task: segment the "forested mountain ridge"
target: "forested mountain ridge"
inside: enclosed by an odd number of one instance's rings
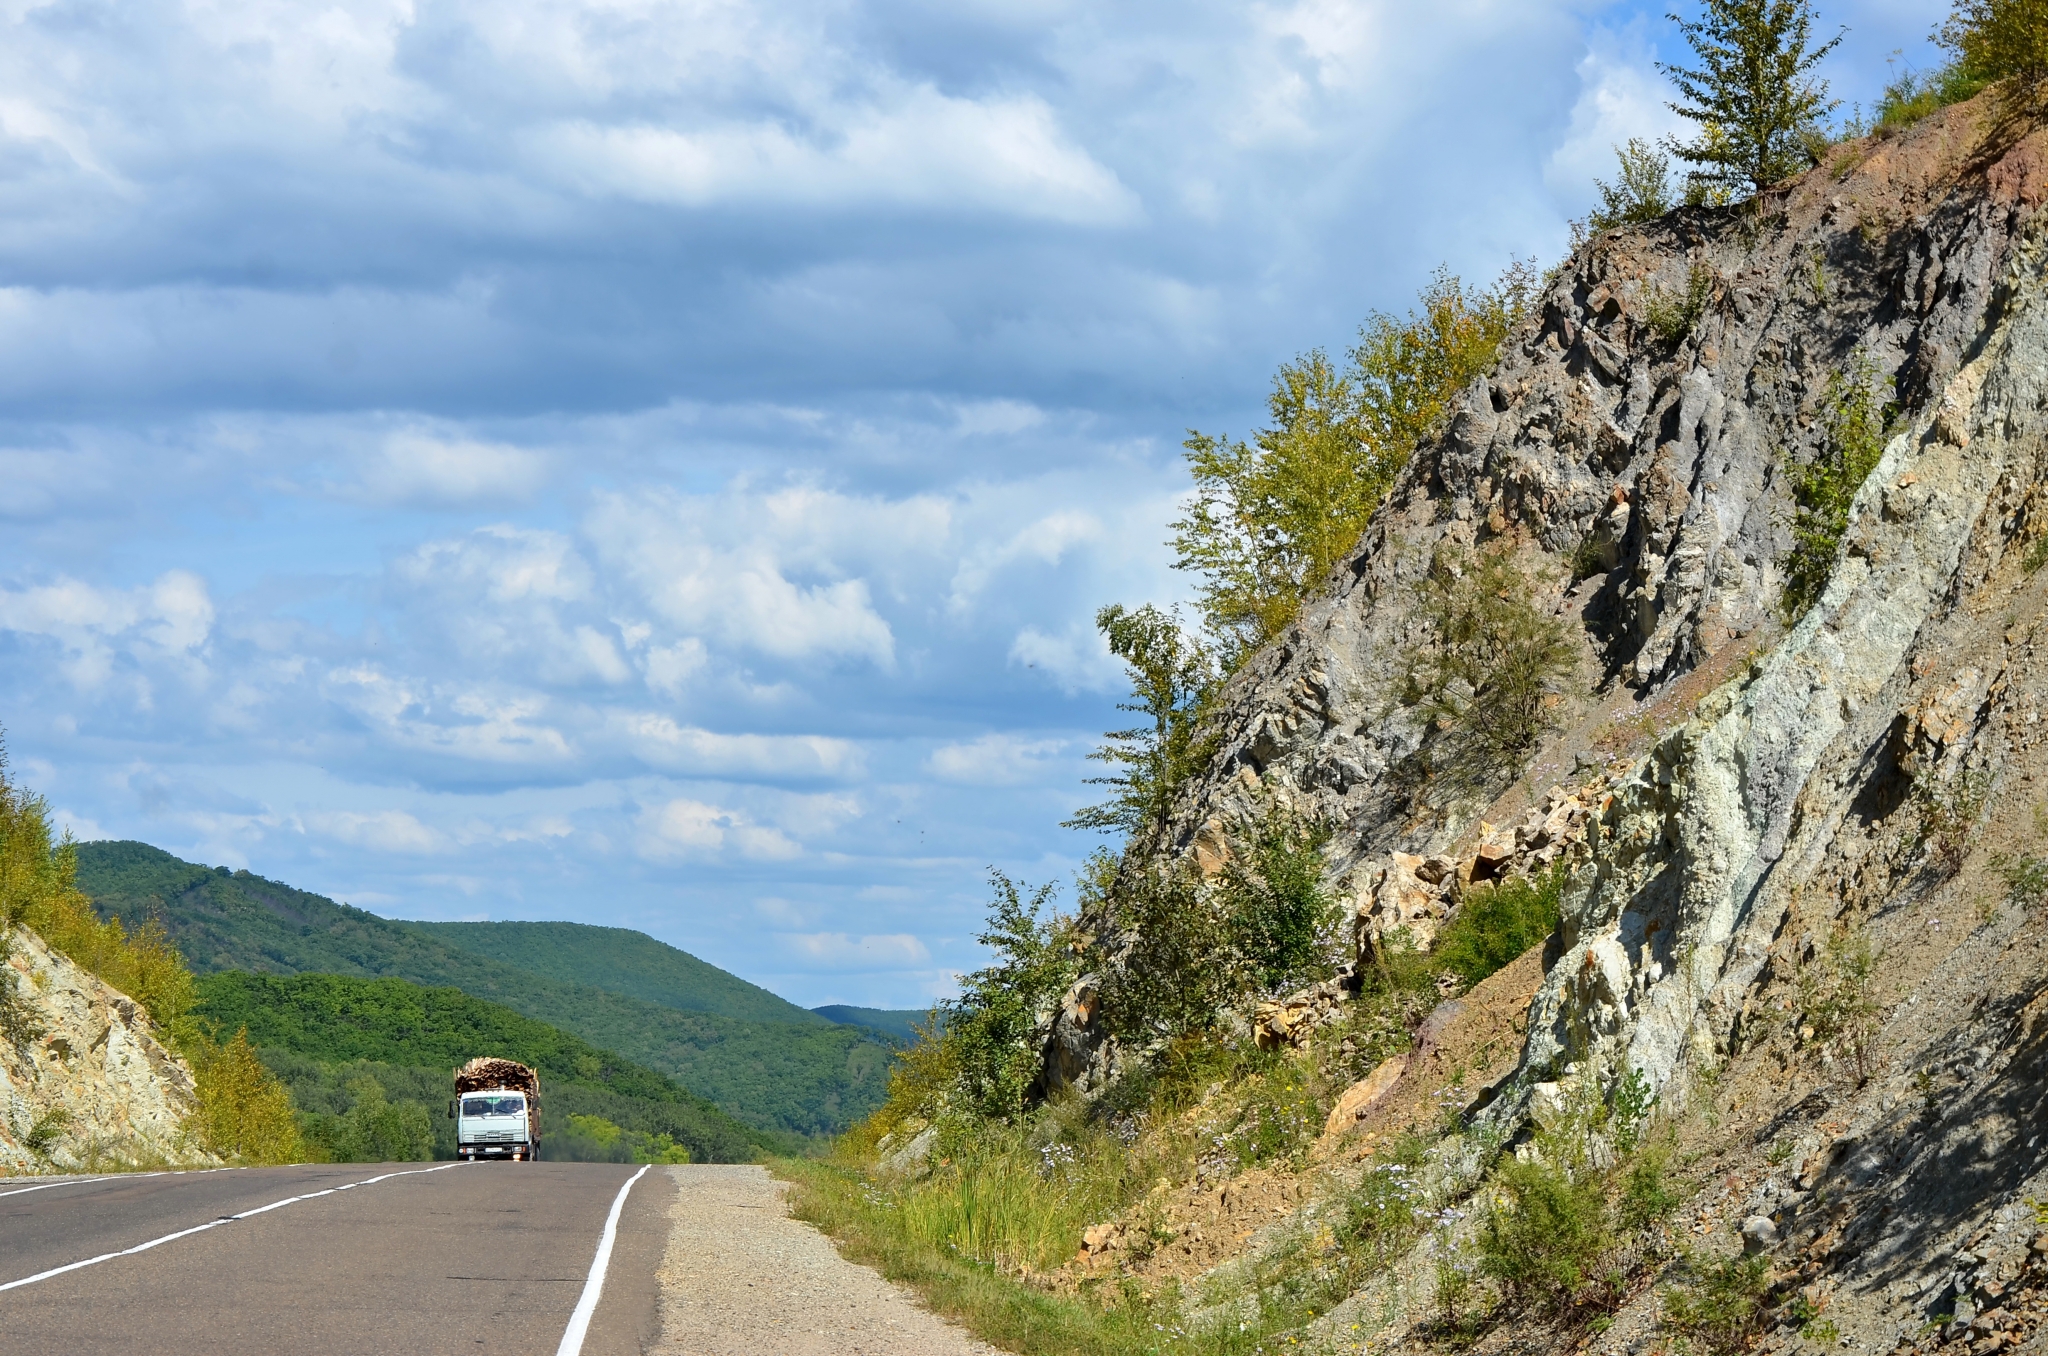
[[[675,1008],[587,985],[564,982],[450,945],[430,931],[390,920],[251,874],[187,863],[144,843],[97,842],[78,845],[78,883],[101,913],[133,925],[159,919],[194,971],[202,976],[230,969],[276,975],[326,973],[365,978],[402,978],[421,985],[453,987],[561,1029],[671,1076],[748,1124],[815,1136],[840,1130],[881,1101],[893,1042],[863,1028],[833,1025],[807,1012],[791,1022],[763,1022]],[[753,988],[730,976],[727,997]]]

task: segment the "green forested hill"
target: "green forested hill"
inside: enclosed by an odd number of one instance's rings
[[[229,1031],[246,1028],[251,1043],[266,1055],[279,1051],[300,1058],[268,1061],[290,1082],[314,1082],[305,1065],[425,1073],[427,1077],[381,1078],[391,1092],[395,1084],[432,1089],[432,1105],[446,1096],[452,1069],[478,1054],[512,1057],[541,1072],[544,1116],[563,1126],[570,1115],[598,1115],[629,1130],[663,1134],[688,1147],[695,1161],[748,1162],[764,1147],[787,1148],[778,1136],[744,1126],[704,1099],[693,1095],[668,1078],[556,1028],[451,988],[428,988],[397,979],[365,979],[326,974],[279,976],[226,971],[200,979],[198,1013]]]
[[[756,1021],[816,1023],[820,1016],[650,936],[634,930],[567,922],[408,922],[405,926],[428,934],[453,947],[554,979],[610,991],[672,1008]]]
[[[680,1009],[535,973],[452,945],[416,925],[397,923],[249,873],[194,865],[146,844],[93,841],[79,846],[79,884],[102,913],[132,923],[160,917],[194,972],[204,975],[232,969],[274,975],[310,973],[401,978],[423,985],[452,987],[554,1026],[678,1080],[747,1124],[811,1135],[837,1133],[881,1102],[893,1047],[885,1038],[857,1027],[836,1026],[806,1014],[802,1021],[766,1022]]]
[[[926,1023],[933,1016],[929,1010],[886,1010],[839,1004],[811,1009],[816,1015],[838,1024],[865,1027],[910,1044],[918,1040],[917,1027]]]

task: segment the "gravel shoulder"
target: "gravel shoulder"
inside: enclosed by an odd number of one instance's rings
[[[772,1351],[784,1356],[999,1356],[998,1351],[922,1308],[908,1291],[890,1284],[873,1271],[845,1260],[819,1231],[788,1216],[783,1185],[758,1166],[691,1166],[668,1168],[676,1184],[667,1249],[659,1271],[663,1335],[654,1350],[660,1356],[753,1356]]]

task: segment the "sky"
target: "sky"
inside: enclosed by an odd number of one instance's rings
[[[1555,262],[1621,140],[1675,130],[1655,63],[1682,55],[1663,5],[1572,0],[1132,0],[1114,6],[1070,0],[0,0],[0,711],[13,771],[79,838],[131,838],[317,891],[396,919],[570,919],[642,929],[806,1005],[926,1006],[977,964],[989,869],[1065,884],[1101,837],[1058,827],[1091,794],[1088,759],[1125,689],[1091,622],[1100,605],[1187,598],[1164,541],[1184,490],[1186,431],[1250,432],[1276,365],[1316,345],[1341,353],[1373,310],[1402,311],[1438,265],[1484,281],[1517,257]],[[1850,30],[1823,70],[1846,105],[1872,102],[1898,61],[1926,68],[1942,4],[1818,0],[1822,31]]]

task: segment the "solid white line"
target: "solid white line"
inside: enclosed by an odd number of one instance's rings
[[[287,1198],[232,1215],[222,1217],[124,1249],[71,1263],[0,1285],[0,1293],[115,1259],[138,1254],[189,1236],[299,1202],[329,1195],[358,1186],[369,1185],[396,1177],[437,1172],[464,1165],[455,1162],[428,1169],[389,1173],[368,1179]]]
[[[557,1350],[556,1356],[580,1356],[581,1349],[600,1297],[622,1210],[629,1190],[649,1169],[649,1165],[644,1165],[621,1188],[612,1205],[601,1235],[594,1261],[584,1288]]]
[[[14,1195],[62,1187],[88,1184],[113,1179],[110,1177],[92,1177],[43,1184],[0,1193],[0,1199]]]

